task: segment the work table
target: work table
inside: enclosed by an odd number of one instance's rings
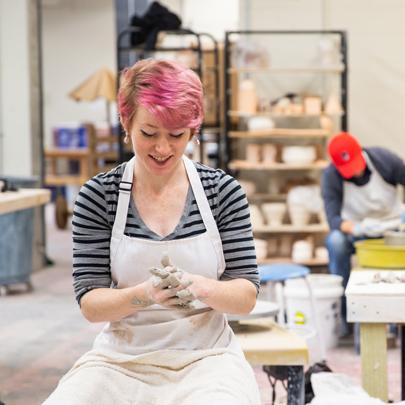
[[[8,293],[11,285],[24,283],[26,286],[26,290],[31,292],[32,288],[30,278],[33,268],[34,226],[34,208],[43,205],[50,201],[50,191],[46,189],[26,189],[22,188],[16,191],[9,191],[0,193],[0,295],[4,293]]]
[[[362,369],[362,382],[365,389],[370,395],[384,401],[388,401],[387,354],[386,331],[386,324],[392,323],[403,325],[405,321],[405,313],[403,309],[405,305],[405,283],[401,280],[405,279],[405,269],[354,268],[351,273],[345,293],[347,300],[347,322],[360,322],[360,342]],[[402,383],[402,398],[405,398],[405,343],[403,335],[401,340],[402,360],[401,373]],[[395,278],[395,282],[380,281],[375,283],[376,274],[387,280],[388,272]],[[405,328],[401,326],[403,333]]]
[[[50,191],[46,189],[20,189],[17,191],[9,191],[0,193],[0,215],[38,206],[45,204],[50,201]]]

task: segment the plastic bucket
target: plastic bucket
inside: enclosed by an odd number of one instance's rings
[[[321,328],[322,338],[326,349],[336,347],[338,342],[338,335],[341,319],[341,314],[340,310],[341,304],[341,300],[344,290],[342,284],[342,277],[336,275],[322,274],[312,274],[307,276],[311,285],[315,301],[315,310],[319,327]],[[301,327],[306,329],[311,328],[316,329],[316,325],[312,311],[309,292],[306,284],[303,279],[286,280],[284,291],[286,303],[287,318],[289,326],[298,330]]]

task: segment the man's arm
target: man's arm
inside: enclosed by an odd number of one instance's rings
[[[336,229],[346,231],[341,229],[342,219],[341,214],[343,198],[343,182],[340,176],[332,165],[329,165],[325,170],[322,176],[321,187],[322,196],[329,226],[332,230]]]
[[[370,147],[365,149],[369,156],[376,169],[387,183],[394,185],[394,186],[400,184],[405,186],[405,163],[399,156],[392,152],[387,149],[379,147]]]

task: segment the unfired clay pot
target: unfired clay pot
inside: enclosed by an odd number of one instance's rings
[[[296,226],[306,226],[309,222],[311,214],[307,208],[303,206],[297,205],[289,205],[288,210],[290,218],[292,224]]]
[[[275,202],[277,203],[262,203],[261,208],[264,214],[267,224],[271,226],[279,226],[282,224],[284,215],[285,215],[286,209],[286,204],[284,203],[279,203]]]

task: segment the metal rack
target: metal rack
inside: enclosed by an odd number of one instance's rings
[[[204,53],[213,53],[214,65],[211,70],[214,74],[214,84],[215,88],[214,92],[215,102],[215,120],[208,125],[204,123],[201,128],[201,135],[199,150],[201,159],[203,159],[205,151],[206,133],[215,134],[218,152],[217,161],[218,166],[222,165],[220,150],[220,132],[221,134],[220,122],[221,118],[219,105],[220,95],[219,72],[219,57],[218,44],[214,37],[207,33],[197,33],[189,29],[169,30],[161,31],[168,35],[185,36],[192,36],[195,40],[195,44],[191,47],[156,47],[151,50],[146,50],[139,46],[133,46],[124,44],[130,35],[139,30],[136,28],[127,28],[118,35],[117,44],[117,66],[119,72],[127,66],[132,64],[139,60],[153,56],[157,52],[179,52],[190,51],[196,53],[197,57],[197,66],[193,68],[204,83],[204,76],[207,72],[203,62],[203,57]],[[120,162],[128,160],[130,153],[126,151],[123,141],[124,135],[122,127],[120,127],[119,146],[119,158]],[[202,47],[202,37],[208,38],[212,43],[212,49],[204,50]]]
[[[339,99],[342,113],[331,118],[333,124],[341,130],[348,130],[348,91],[348,75],[347,40],[345,31],[314,31],[249,30],[245,31],[226,31],[225,36],[225,51],[224,82],[225,106],[224,110],[225,168],[237,178],[247,178],[262,189],[270,176],[284,186],[288,176],[313,176],[315,181],[319,181],[319,175],[329,162],[325,159],[327,139],[331,133],[323,128],[314,128],[314,120],[319,116],[303,113],[277,116],[271,109],[265,112],[246,114],[238,108],[231,110],[236,104],[235,94],[238,90],[235,85],[241,77],[253,78],[255,84],[260,80],[266,80],[266,85],[275,77],[273,84],[284,80],[290,93],[298,74],[308,79],[309,83],[318,85],[318,90],[323,89],[320,94],[325,95],[324,86],[331,74],[341,81],[336,88],[339,92]],[[309,164],[295,164],[276,161],[270,163],[261,161],[238,160],[238,155],[243,157],[244,149],[251,142],[259,144],[269,142],[277,146],[278,154],[286,144],[312,144],[317,150],[317,160]],[[295,59],[301,60],[301,65],[297,67],[298,62],[286,56],[290,42],[284,47],[284,37],[289,41],[294,41],[294,35],[305,43],[311,43],[312,39],[311,34],[316,39],[328,35],[338,40],[338,50],[340,62],[337,66],[302,65],[309,56],[302,53],[300,58],[294,54]],[[328,227],[326,223],[318,220],[319,222],[300,226],[284,223],[278,226],[255,226],[253,230],[256,237],[269,241],[274,238],[290,238],[291,242],[296,238],[311,238],[315,246],[321,244]],[[250,64],[238,65],[234,57],[236,48],[234,39],[245,40],[252,45],[252,35],[259,39],[257,44],[266,44],[266,48],[272,45],[279,51],[279,60],[288,61],[286,66]],[[252,130],[244,130],[239,126],[241,118],[260,115],[275,118],[275,122],[281,118],[281,123],[288,123],[292,126],[288,128],[281,125],[272,129]],[[265,201],[284,201],[287,195],[279,189],[276,193],[256,193],[247,199],[260,205]],[[310,266],[327,266],[327,260],[314,258],[298,263]],[[291,261],[289,256],[275,257],[271,255],[260,261],[264,263]],[[286,75],[287,79],[278,79],[280,75]],[[319,117],[326,114],[321,110]],[[299,51],[306,53],[306,47]],[[263,75],[257,78],[256,74]]]
[[[225,62],[224,73],[225,101],[224,115],[225,151],[225,159],[227,169],[230,158],[231,149],[229,133],[231,130],[231,117],[229,113],[230,109],[232,92],[231,87],[231,67],[232,37],[236,35],[242,36],[257,35],[284,35],[288,36],[297,35],[335,35],[339,37],[340,41],[340,48],[341,60],[343,68],[340,74],[341,78],[340,87],[340,100],[343,111],[341,118],[340,129],[344,131],[348,131],[348,68],[348,50],[347,35],[345,31],[337,30],[243,30],[239,31],[225,31],[225,53],[224,58]],[[321,69],[318,69],[318,73],[322,73]],[[312,73],[317,73],[315,68]],[[310,73],[310,69],[307,69],[307,73]]]

